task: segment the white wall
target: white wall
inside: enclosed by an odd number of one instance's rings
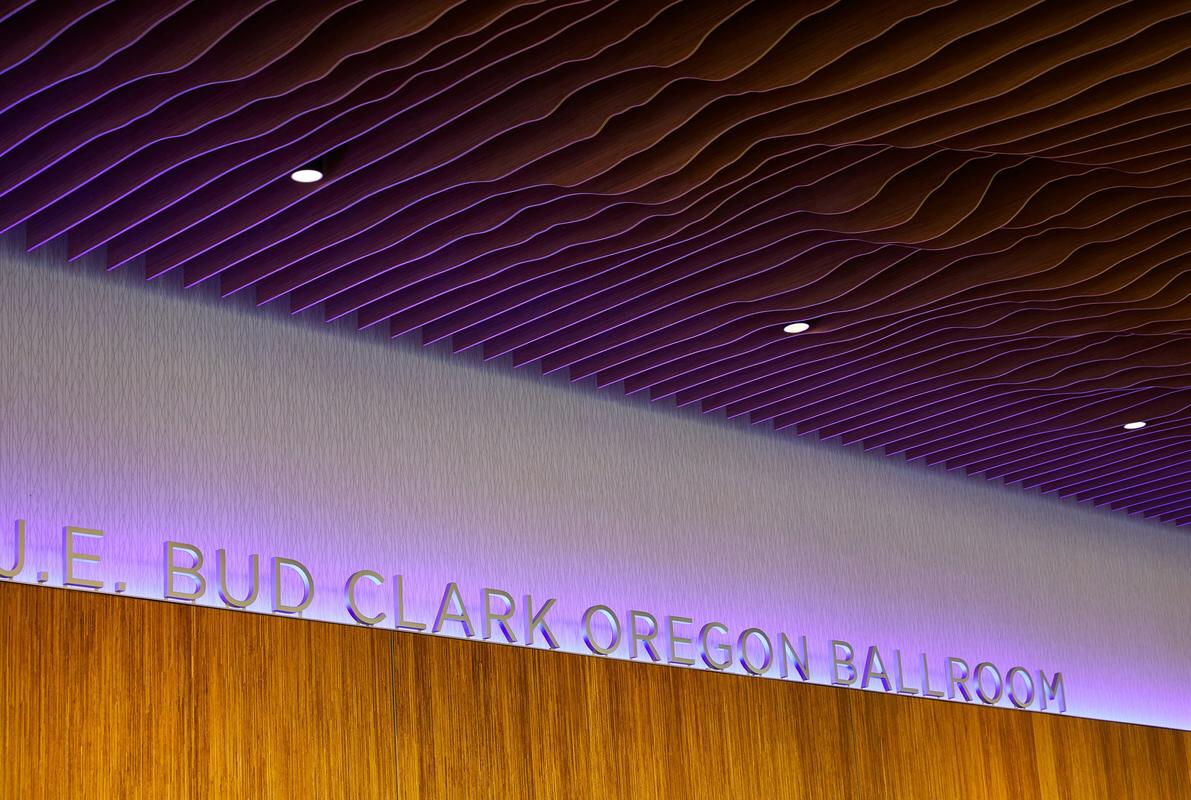
[[[1186,532],[857,452],[669,409],[364,334],[140,281],[132,270],[107,276],[93,263],[62,267],[60,253],[25,254],[10,237],[0,252],[0,565],[10,565],[12,522],[28,520],[27,583],[46,570],[51,586],[62,583],[61,529],[66,523],[103,529],[104,540],[83,545],[104,559],[83,573],[126,582],[131,595],[162,598],[162,542],[175,538],[203,548],[213,582],[215,548],[227,547],[242,581],[247,553],[299,557],[316,575],[316,601],[307,615],[349,623],[342,601],[344,578],[358,568],[405,575],[412,614],[432,616],[445,580],[458,580],[475,614],[484,585],[559,599],[552,617],[567,649],[581,649],[578,616],[592,603],[723,621],[736,632],[748,624],[810,638],[813,679],[828,680],[827,643],[831,638],[929,656],[939,684],[945,655],[1064,673],[1069,713],[1191,729],[1191,539]],[[268,611],[267,582],[256,608]],[[364,589],[364,603],[382,602]]]

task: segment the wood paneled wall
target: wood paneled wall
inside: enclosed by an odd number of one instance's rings
[[[360,629],[58,589],[0,584],[0,754],[0,799],[132,798],[391,798],[395,796],[391,637]]]
[[[437,638],[3,583],[0,587],[0,755],[0,798],[434,798],[832,798],[1134,798],[1184,800],[1191,796],[1191,733],[682,670]]]

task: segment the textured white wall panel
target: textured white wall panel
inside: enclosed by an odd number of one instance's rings
[[[446,580],[458,580],[478,622],[479,590],[487,585],[559,600],[552,619],[567,649],[582,650],[578,618],[592,602],[725,622],[736,632],[748,625],[810,637],[813,679],[828,680],[827,643],[831,638],[929,656],[939,685],[945,655],[1064,673],[1070,714],[1191,728],[1191,538],[1184,532],[866,454],[639,403],[316,323],[262,312],[79,266],[61,267],[55,254],[27,256],[9,239],[0,259],[0,567],[10,564],[12,522],[28,519],[29,548],[22,583],[46,570],[53,586],[62,581],[61,530],[66,523],[103,529],[104,540],[84,545],[104,560],[84,573],[127,582],[130,595],[162,597],[162,541],[175,538],[203,548],[213,582],[215,548],[228,548],[241,584],[248,552],[299,558],[316,574],[316,600],[308,615],[344,622],[343,581],[356,568],[405,575],[412,613],[431,616]],[[363,589],[365,603],[382,603],[380,591]],[[254,609],[267,610],[268,580]]]

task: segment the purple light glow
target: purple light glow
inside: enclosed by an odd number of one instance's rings
[[[164,541],[182,541],[202,549],[208,588],[202,605],[218,606],[215,551],[227,549],[232,592],[243,595],[249,554],[261,555],[261,593],[252,610],[269,610],[271,556],[299,559],[314,573],[315,598],[305,617],[355,625],[343,604],[345,580],[365,568],[387,577],[384,586],[359,585],[360,606],[394,616],[392,575],[404,575],[407,616],[429,623],[448,582],[457,580],[478,629],[484,587],[559,603],[549,617],[565,651],[586,652],[580,615],[590,604],[608,603],[626,626],[629,609],[693,618],[695,627],[716,619],[737,636],[747,627],[807,638],[813,681],[829,682],[828,644],[834,638],[852,643],[859,667],[870,644],[889,662],[897,648],[915,677],[920,652],[929,654],[932,686],[944,686],[943,659],[952,655],[976,663],[1064,673],[1068,714],[1191,729],[1191,713],[1179,668],[1191,655],[1185,612],[1191,605],[1191,547],[1185,534],[857,453],[643,404],[606,401],[585,391],[470,366],[435,351],[406,350],[303,326],[49,267],[6,261],[0,271],[0,336],[12,345],[0,356],[7,390],[0,394],[0,565],[10,564],[12,522],[27,519],[26,584],[48,570],[51,586],[62,583],[62,526],[101,528],[106,537],[79,544],[103,559],[79,572],[127,584],[126,596],[162,598]]]

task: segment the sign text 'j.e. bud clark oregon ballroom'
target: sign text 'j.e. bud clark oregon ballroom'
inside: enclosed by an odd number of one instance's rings
[[[160,599],[361,625],[640,661],[958,701],[1062,713],[1068,710],[1063,673],[1018,665],[1008,666],[966,657],[903,653],[899,647],[858,646],[838,638],[826,642],[826,658],[812,659],[807,637],[790,631],[745,627],[735,630],[714,619],[699,620],[659,609],[620,608],[610,602],[587,598],[563,615],[564,599],[515,592],[511,587],[463,586],[453,580],[432,589],[438,603],[415,609],[408,602],[410,585],[418,580],[414,574],[384,574],[365,567],[341,576],[330,576],[341,590],[333,605],[321,604],[319,615],[310,615],[318,584],[310,567],[298,559],[277,555],[263,559],[256,553],[234,560],[224,548],[211,553],[183,541],[164,541],[160,553],[161,594]],[[66,525],[61,532],[61,578],[54,585],[94,591],[128,592],[125,582],[112,578],[119,566],[101,557],[93,546],[106,535],[98,529]],[[17,520],[7,542],[0,541],[0,579],[51,584],[50,571],[26,569],[27,535],[25,520]],[[565,647],[560,636],[560,618],[577,627],[576,645]]]

